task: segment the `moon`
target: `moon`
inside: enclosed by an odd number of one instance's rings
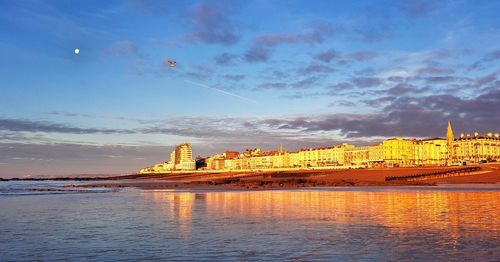
[[[80,49],[79,48],[76,48],[75,47],[74,52],[77,56],[80,52]]]

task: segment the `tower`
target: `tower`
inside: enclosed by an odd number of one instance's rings
[[[448,123],[446,135],[446,141],[447,149],[448,153],[447,160],[448,165],[450,165],[452,161],[453,157],[453,146],[454,136],[452,128],[451,121],[448,121]]]

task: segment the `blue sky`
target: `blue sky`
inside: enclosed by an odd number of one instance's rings
[[[100,174],[130,173],[143,166],[167,159],[173,145],[185,141],[192,142],[195,155],[207,155],[231,149],[236,150],[259,146],[271,150],[282,144],[290,151],[305,147],[343,143],[372,144],[393,136],[418,137],[444,136],[447,120],[453,121],[456,132],[499,132],[500,68],[500,4],[496,1],[434,1],[426,0],[380,1],[158,1],[149,0],[113,1],[6,1],[0,0],[0,92],[0,176]],[[166,60],[177,60],[176,68],[167,67]],[[79,55],[74,54],[75,47],[81,50]]]

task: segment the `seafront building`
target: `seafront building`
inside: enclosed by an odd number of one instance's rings
[[[195,170],[195,162],[192,156],[192,149],[190,143],[182,143],[184,144],[177,145],[170,155],[170,160],[150,167],[145,167],[138,172],[142,174],[153,173],[167,173],[173,171],[190,171]]]
[[[261,170],[314,169],[334,169],[380,167],[436,166],[453,165],[462,165],[486,162],[493,162],[500,161],[500,138],[498,133],[488,133],[483,135],[476,132],[472,134],[460,134],[459,138],[454,137],[451,122],[448,122],[446,138],[433,138],[421,139],[397,137],[388,139],[379,144],[364,146],[358,146],[347,144],[326,147],[310,148],[304,148],[297,151],[286,152],[281,145],[280,150],[264,151],[259,148],[247,149],[242,153],[230,151],[204,158],[198,169],[205,171],[236,171],[240,170],[257,171]],[[192,150],[190,144],[185,143],[175,147],[175,150],[171,153],[169,161],[141,169],[140,173],[162,173],[192,171],[196,169],[196,164],[192,157]]]
[[[452,148],[451,155],[452,162],[464,162],[471,163],[500,161],[500,138],[499,133],[489,133],[482,135],[476,132],[475,131],[473,135],[469,134],[460,134],[460,137],[454,140],[451,147]]]

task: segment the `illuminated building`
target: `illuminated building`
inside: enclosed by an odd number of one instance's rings
[[[195,162],[192,157],[192,151],[191,147],[189,143],[184,143],[175,147],[175,158],[173,162],[175,165],[175,170],[195,170]]]
[[[415,164],[420,165],[447,165],[448,156],[447,141],[441,138],[429,138],[431,139],[426,139],[418,141],[416,145],[416,150],[418,154],[416,152]]]
[[[383,144],[379,144],[377,145],[373,145],[368,147],[368,166],[373,167],[378,166],[382,166],[384,161],[384,157]]]
[[[500,137],[498,133],[487,133],[486,135],[482,135],[477,132],[474,132],[473,135],[467,134],[465,135],[462,133],[459,138],[454,139],[452,144],[452,148],[451,155],[453,163],[476,163],[483,162],[500,161]]]
[[[379,144],[370,146],[356,146],[348,144],[333,146],[313,148],[304,148],[294,152],[286,152],[281,145],[279,150],[263,151],[259,148],[247,149],[241,154],[231,151],[211,156],[205,159],[206,166],[202,169],[227,171],[238,170],[253,170],[286,169],[292,168],[299,169],[306,169],[310,168],[325,169],[371,167],[378,167],[382,166],[393,167],[436,165],[453,165],[496,161],[500,160],[500,139],[499,134],[488,133],[484,136],[476,132],[472,135],[461,134],[459,138],[454,137],[451,122],[448,122],[446,134],[446,138],[433,138],[421,139],[397,137],[388,139]],[[178,170],[195,170],[195,162],[192,158],[192,150],[189,144],[185,143],[177,146],[171,154],[170,161],[141,169],[139,173],[160,173]]]
[[[415,151],[415,147],[416,139],[405,139],[401,137],[396,137],[383,141],[383,145],[384,159],[385,164],[389,166],[407,166],[414,165],[415,155],[414,157]]]
[[[225,160],[229,160],[237,158],[239,155],[239,153],[234,151],[226,151],[225,153],[221,154],[219,154],[209,157],[205,160],[206,162],[206,168],[210,170],[214,170],[233,169],[237,169],[235,168],[230,168],[229,165],[229,161],[227,165]]]

